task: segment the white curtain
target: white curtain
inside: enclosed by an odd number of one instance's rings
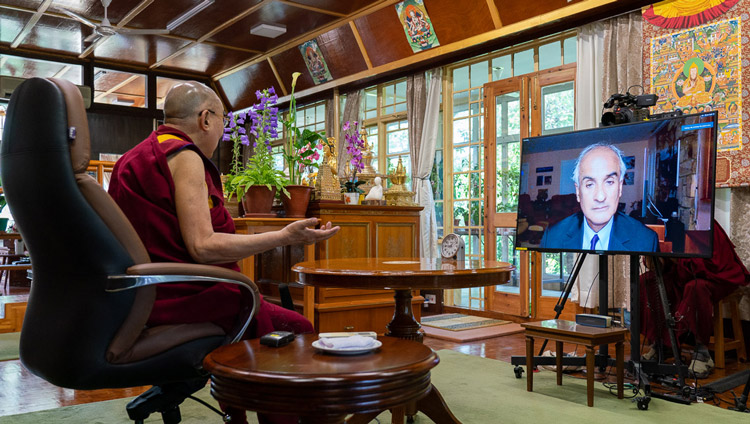
[[[604,33],[605,24],[601,22],[596,22],[579,28],[577,44],[576,93],[576,119],[575,128],[578,130],[598,127],[603,101],[601,97],[604,66]],[[577,279],[571,291],[570,300],[586,307],[592,308],[598,304],[598,256],[588,254],[581,268]]]
[[[433,167],[435,155],[439,122],[440,99],[442,83],[442,68],[435,68],[431,73],[427,95],[420,145],[418,151],[418,156],[414,162],[413,187],[416,194],[416,202],[424,208],[420,213],[421,257],[434,258],[438,256],[437,233],[437,226],[434,207],[433,190],[429,177]]]
[[[603,104],[612,94],[623,93],[634,85],[640,85],[642,81],[642,17],[640,11],[634,12],[584,26],[579,29],[577,48],[576,102],[576,129],[594,128],[599,125]],[[599,294],[598,285],[599,276],[598,256],[588,254],[571,293],[571,301],[577,302],[582,306],[591,308],[598,305]],[[608,275],[610,299],[609,307],[629,306],[629,258],[625,256],[609,256]],[[631,94],[642,94],[639,89]]]

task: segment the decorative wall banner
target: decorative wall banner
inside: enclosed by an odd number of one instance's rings
[[[325,60],[315,38],[299,46],[299,48],[307,67],[313,80],[316,85],[329,81],[333,79],[330,73]]]
[[[408,41],[414,53],[429,49],[440,45],[423,2],[423,0],[405,0],[395,5],[400,20],[403,26]]]
[[[688,28],[701,25],[724,14],[740,1],[738,0],[668,0],[657,3],[646,8],[643,12],[644,19],[653,25],[664,28],[676,29],[683,28]]]
[[[750,128],[746,128],[750,121],[742,107],[750,98],[750,91],[742,89],[742,81],[750,81],[750,66],[738,66],[731,68],[731,63],[741,64],[741,56],[750,57],[750,43],[738,41],[733,46],[731,40],[742,40],[742,34],[747,34],[750,29],[750,19],[740,19],[750,8],[750,0],[740,0],[721,18],[712,20],[702,27],[692,28],[694,44],[685,44],[685,49],[692,47],[697,50],[693,56],[699,57],[704,63],[704,71],[699,73],[700,65],[696,62],[696,75],[702,75],[705,86],[704,93],[712,90],[711,95],[722,120],[722,129],[729,132],[729,136],[720,141],[716,164],[716,186],[721,187],[735,187],[750,186]],[[662,85],[666,96],[668,84],[663,82],[668,73],[684,83],[689,76],[692,65],[688,65],[686,78],[684,66],[690,57],[684,58],[680,57],[680,52],[674,52],[680,60],[674,59],[670,62],[663,60],[669,70],[664,71],[663,65],[652,63],[652,50],[657,45],[651,41],[661,39],[667,45],[676,31],[659,27],[644,19],[643,26],[643,85],[647,91],[660,95],[659,88],[652,86],[656,78]],[[723,88],[737,98],[734,103],[716,91]],[[685,94],[681,86],[674,85],[677,96],[671,94],[673,101]],[[725,25],[710,34],[704,32],[713,25]],[[655,113],[660,109],[667,110],[663,102],[651,111]],[[721,35],[723,29],[735,31],[731,34]],[[707,70],[705,64],[707,60],[711,67]],[[657,53],[653,60],[659,61]],[[710,48],[710,53],[706,53],[706,48]],[[659,70],[665,74],[658,76]],[[681,76],[677,74],[678,70],[682,72]],[[687,91],[691,91],[692,82]],[[667,99],[658,99],[665,103]],[[690,52],[682,51],[683,55]],[[734,135],[730,132],[737,130]],[[676,68],[683,65],[683,69]]]
[[[659,97],[654,113],[666,112],[680,109],[687,114],[713,110],[717,110],[719,114],[719,125],[721,129],[718,142],[718,152],[742,149],[741,51],[740,18],[717,22],[651,39],[651,81],[652,89]]]

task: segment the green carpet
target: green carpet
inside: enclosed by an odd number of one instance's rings
[[[600,384],[596,384],[594,408],[586,407],[586,381],[566,376],[561,387],[555,386],[555,373],[548,371],[537,373],[534,380],[535,392],[527,393],[525,377],[517,380],[509,363],[461,354],[453,351],[440,350],[441,363],[433,371],[433,381],[456,416],[465,424],[509,424],[548,423],[552,424],[613,423],[715,423],[748,423],[748,415],[708,405],[695,404],[687,406],[653,398],[647,411],[638,410],[636,404],[627,399],[619,400]],[[124,408],[128,398],[0,418],[0,423],[26,424],[47,423],[78,423],[103,424],[128,422]],[[220,417],[192,400],[187,400],[181,408],[184,424],[221,423]],[[388,412],[379,417],[380,423],[390,423]],[[432,423],[423,415],[418,415],[416,423]],[[200,398],[209,399],[208,388],[200,392]],[[146,422],[159,423],[161,418],[157,415]],[[253,414],[249,414],[250,423],[257,423]]]
[[[13,333],[0,333],[0,361],[11,360],[19,358],[19,344],[20,332],[15,332]]]

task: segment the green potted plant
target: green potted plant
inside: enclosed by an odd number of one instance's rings
[[[245,216],[275,216],[271,211],[273,200],[277,192],[286,192],[285,188],[288,184],[288,179],[282,171],[274,168],[274,163],[271,151],[271,141],[277,137],[278,111],[276,104],[278,97],[272,87],[255,93],[260,103],[253,106],[244,116],[231,114],[225,133],[225,139],[234,143],[233,149],[232,172],[226,177],[225,188],[227,192],[236,194],[237,198],[242,200]],[[249,133],[254,136],[253,153],[248,160],[247,164],[242,165],[240,157],[240,145],[250,146],[250,140],[244,127],[246,120],[250,120],[250,128]]]
[[[307,129],[300,130],[296,125],[296,100],[294,94],[297,80],[301,73],[295,71],[292,75],[289,115],[287,120],[282,122],[287,131],[287,137],[284,146],[283,156],[287,168],[290,184],[286,187],[286,191],[280,196],[287,217],[304,217],[311,197],[313,187],[302,184],[304,171],[311,171],[319,166],[320,153],[324,147],[325,139],[323,134]]]

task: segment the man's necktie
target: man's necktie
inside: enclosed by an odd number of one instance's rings
[[[591,242],[590,250],[596,250],[596,244],[599,240],[598,234],[595,234],[592,239]]]

